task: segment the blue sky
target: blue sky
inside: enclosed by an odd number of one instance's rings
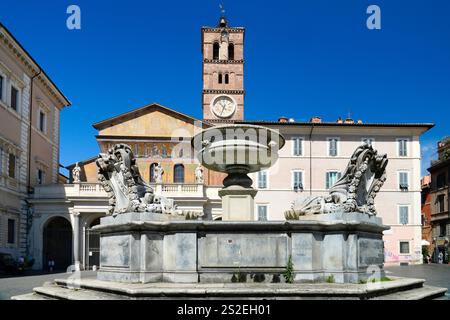
[[[225,0],[226,13],[232,26],[246,26],[245,70],[246,120],[275,119],[282,115],[305,121],[317,114],[329,121],[349,115],[367,122],[434,122],[437,126],[422,137],[424,168],[436,155],[436,141],[449,134],[450,78],[450,1],[446,0],[372,0],[247,1]],[[39,63],[74,105],[62,112],[61,135],[61,163],[65,165],[94,156],[98,151],[93,123],[153,102],[157,102],[201,119],[201,75],[200,26],[216,24],[219,17],[219,1],[207,0],[173,1],[130,0],[126,1],[96,0],[22,1],[0,1],[0,19]],[[371,3],[381,7],[382,30],[366,29],[366,9]],[[81,30],[67,30],[66,25],[66,8],[74,3],[81,8]]]

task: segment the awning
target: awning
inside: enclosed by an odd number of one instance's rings
[[[430,241],[429,243],[428,241],[423,239],[421,242],[421,245],[424,246],[429,246],[430,245]]]

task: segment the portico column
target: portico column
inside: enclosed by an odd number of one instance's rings
[[[80,238],[80,230],[79,226],[80,214],[77,210],[72,212],[73,218],[73,244],[74,262],[75,270],[78,271],[80,270],[80,252],[79,248]]]

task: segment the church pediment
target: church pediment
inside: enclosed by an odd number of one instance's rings
[[[152,104],[94,124],[93,127],[99,131],[99,136],[120,136],[153,137],[188,137],[193,135],[195,126],[207,126],[203,122],[194,118],[158,104]]]

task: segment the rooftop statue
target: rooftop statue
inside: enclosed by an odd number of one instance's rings
[[[155,195],[152,187],[143,180],[136,164],[136,160],[130,147],[125,144],[117,144],[106,153],[100,153],[96,162],[98,169],[98,178],[104,189],[108,193],[109,199],[109,214],[115,216],[119,214],[130,212],[151,212],[155,213],[184,215],[186,219],[194,219],[204,214],[199,212],[177,210],[173,200],[159,195]]]
[[[386,154],[380,154],[370,145],[365,143],[356,149],[351,158],[349,163],[342,176],[329,191],[328,196],[315,196],[297,199],[292,205],[291,209],[285,212],[286,219],[291,220],[297,219],[301,216],[306,215],[334,213],[342,212],[346,213],[355,212],[364,213],[370,215],[376,215],[376,209],[374,203],[374,199],[386,180],[386,168],[388,161]]]

